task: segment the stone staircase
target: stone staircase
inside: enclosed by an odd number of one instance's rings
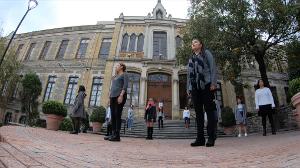
[[[191,120],[190,128],[186,129],[184,126],[184,121],[182,120],[165,120],[164,123],[164,128],[158,129],[158,125],[157,121],[154,125],[153,138],[160,139],[195,139],[196,137],[196,132],[195,121]],[[135,121],[131,130],[128,130],[125,123],[122,124],[121,132],[121,136],[124,137],[145,138],[147,133],[146,126],[145,122],[141,120],[137,121]],[[218,130],[218,137],[228,137],[228,135],[225,135],[222,129],[220,127]],[[98,133],[102,135],[106,134],[106,127],[103,127],[100,133]],[[206,132],[206,128],[205,131],[205,136],[207,135]]]

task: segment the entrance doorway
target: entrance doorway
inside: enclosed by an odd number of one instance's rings
[[[163,104],[165,119],[172,119],[172,94],[171,79],[171,75],[162,73],[153,73],[148,75],[148,79],[147,100],[150,98],[153,98],[156,104],[157,107],[160,100],[164,103]]]

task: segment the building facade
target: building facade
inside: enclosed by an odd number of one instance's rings
[[[118,62],[124,62],[127,66],[127,71],[130,79],[128,91],[126,107],[133,103],[135,110],[135,117],[139,118],[143,118],[145,105],[148,98],[152,98],[156,101],[164,101],[165,114],[167,119],[180,119],[182,115],[182,110],[186,104],[186,67],[176,65],[176,48],[182,45],[182,37],[181,30],[189,20],[174,18],[167,14],[166,10],[159,0],[153,11],[146,16],[124,16],[122,12],[119,17],[110,22],[99,22],[95,25],[69,27],[52,29],[26,33],[17,35],[14,40],[14,44],[17,48],[18,59],[24,64],[21,74],[32,71],[37,73],[42,83],[43,89],[42,93],[39,99],[41,103],[48,100],[57,100],[67,105],[73,105],[79,84],[85,86],[87,95],[85,103],[89,110],[101,105],[107,106],[109,99],[109,93],[111,82],[115,67]],[[219,79],[216,97],[220,102],[222,107],[227,106],[233,107],[235,104],[235,94],[233,85],[228,82],[223,80],[220,74]],[[278,96],[278,104],[286,104],[287,77],[286,73],[270,73],[269,75],[272,86],[274,86]],[[20,106],[16,101],[9,108],[2,111],[2,120],[10,119],[19,123],[23,114],[15,111],[20,111]],[[252,86],[256,83],[260,72],[248,66],[243,74],[242,80]],[[249,111],[254,111],[254,87],[244,89],[246,104]],[[19,114],[15,118],[14,114]],[[248,72],[247,68],[252,70]],[[256,66],[253,62],[251,65]]]

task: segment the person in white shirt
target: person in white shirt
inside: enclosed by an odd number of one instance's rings
[[[190,120],[190,112],[186,106],[185,109],[183,112],[183,118],[185,122],[185,128],[189,128]]]
[[[274,100],[271,92],[269,88],[264,86],[264,83],[262,79],[260,79],[257,84],[259,87],[260,88],[256,90],[255,94],[255,98],[256,110],[258,110],[258,115],[262,117],[263,132],[263,136],[266,136],[266,117],[268,116],[270,124],[271,124],[272,132],[273,135],[276,134],[275,125],[274,126],[273,115],[273,110],[275,107]]]
[[[158,129],[163,128],[163,124],[164,114],[163,103],[161,99],[158,104],[158,116],[157,114],[158,120],[157,118],[158,122],[158,126],[160,128]]]

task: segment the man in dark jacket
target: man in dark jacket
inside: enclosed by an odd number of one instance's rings
[[[197,128],[197,137],[195,141],[190,146],[202,146],[206,145],[208,147],[214,146],[215,140],[215,113],[216,107],[214,101],[214,92],[216,89],[217,84],[216,75],[216,67],[214,58],[209,50],[205,49],[203,44],[199,38],[194,38],[192,42],[192,46],[193,54],[189,59],[187,67],[188,72],[187,75],[187,92],[188,96],[192,96],[193,103],[195,110],[196,114]],[[204,133],[204,118],[203,105],[207,114],[208,123],[207,127],[208,139],[205,143]]]

